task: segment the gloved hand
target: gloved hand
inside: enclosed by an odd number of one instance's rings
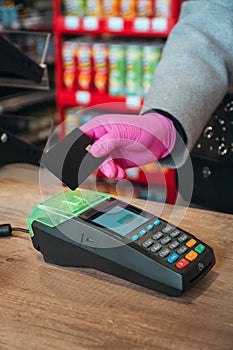
[[[171,120],[157,113],[150,113],[143,115],[108,114],[97,116],[79,128],[95,141],[90,150],[91,154],[95,157],[101,157],[109,154],[109,158],[101,165],[100,169],[104,175],[110,178],[114,178],[120,180],[126,177],[125,169],[137,166],[140,166],[151,163],[168,155],[174,147],[176,139],[176,130]]]

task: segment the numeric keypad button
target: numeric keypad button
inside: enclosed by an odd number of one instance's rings
[[[158,232],[156,233],[151,237],[155,240],[157,240],[161,238],[162,236],[163,238],[163,233],[162,232]]]
[[[169,246],[169,248],[173,250],[177,248],[180,244],[178,241],[173,241]]]
[[[187,234],[182,234],[178,239],[179,242],[182,243],[184,242],[189,238]]]
[[[174,228],[174,226],[167,224],[162,230],[163,233],[167,233],[171,232]]]
[[[179,231],[181,230],[175,229],[174,231],[170,233],[170,237],[175,238],[179,236],[181,232]]]
[[[153,239],[149,239],[145,241],[142,245],[144,248],[149,248],[154,242],[154,240]]]
[[[155,244],[151,249],[152,254],[153,253],[157,253],[162,247],[163,246],[159,243]]]
[[[185,245],[184,245],[180,247],[177,251],[178,254],[181,255],[185,253],[188,249]]]
[[[170,252],[171,251],[167,248],[163,249],[159,254],[159,255],[161,258],[165,258]]]
[[[163,238],[160,242],[161,244],[166,245],[167,244],[172,240],[171,237],[167,236]]]

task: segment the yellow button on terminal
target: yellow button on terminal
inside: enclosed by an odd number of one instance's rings
[[[197,258],[198,254],[193,250],[192,250],[187,254],[186,254],[185,258],[190,261],[193,261]]]
[[[186,244],[186,246],[190,248],[194,246],[197,242],[195,239],[190,239]]]

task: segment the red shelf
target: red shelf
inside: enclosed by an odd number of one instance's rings
[[[132,35],[137,36],[158,37],[167,37],[172,29],[175,23],[176,22],[174,18],[142,18],[124,19],[120,17],[99,18],[95,17],[84,17],[66,16],[58,15],[54,24],[54,28],[55,32],[62,34],[115,34],[123,36],[130,36]]]
[[[57,90],[57,101],[60,106],[67,107],[81,106],[85,107],[94,106],[100,106],[105,104],[109,104],[108,109],[116,111],[117,110],[122,111],[131,111],[137,113],[139,112],[143,103],[143,98],[135,96],[122,97],[107,95],[109,94],[90,93],[87,91],[69,91],[65,90]]]

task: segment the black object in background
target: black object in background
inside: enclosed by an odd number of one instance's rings
[[[42,154],[42,149],[38,148],[31,144],[24,141],[7,131],[0,127],[0,167],[8,164],[17,163],[25,163],[32,164],[38,166],[40,165],[40,161]]]
[[[39,65],[33,60],[26,55],[19,49],[2,35],[0,35],[0,76],[10,78],[22,78],[31,80],[37,83],[40,83],[42,78],[43,72],[43,68]]]
[[[202,133],[191,153],[191,158],[193,166],[194,176],[194,188],[191,203],[209,209],[229,213],[233,213],[233,94],[228,94],[216,110],[212,115]],[[180,193],[185,197],[185,194]],[[185,171],[185,164],[183,168]]]

